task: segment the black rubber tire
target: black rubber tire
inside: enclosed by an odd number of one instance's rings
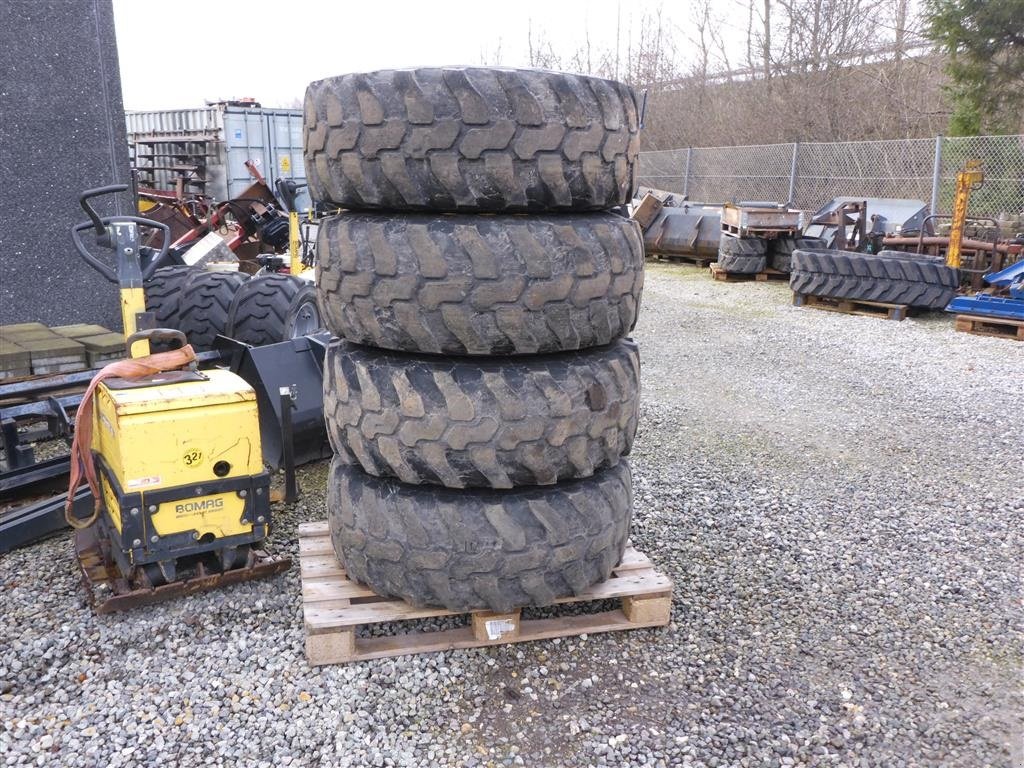
[[[257,276],[245,282],[235,294],[229,312],[229,320],[225,335],[254,347],[276,343],[293,338],[301,313],[315,312],[319,317],[315,287],[312,281],[288,274],[266,274]]]
[[[197,270],[184,287],[181,301],[178,327],[187,337],[190,344],[198,350],[209,350],[217,334],[225,334],[228,328],[230,308],[236,293],[249,278],[246,274],[238,272],[222,272]]]
[[[780,272],[789,273],[791,269],[791,260],[792,252],[797,249],[827,249],[826,242],[818,237],[779,237],[768,242],[768,266]]]
[[[544,71],[469,67],[390,70],[338,76],[311,83],[306,91],[304,113],[304,156],[310,194],[314,200],[356,209],[379,208],[396,210],[520,212],[597,210],[628,203],[634,192],[639,130],[636,96],[627,85],[600,78]]]
[[[559,598],[577,594],[608,577],[622,557],[628,535],[632,503],[631,475],[625,461],[592,477],[545,488],[534,487],[503,491],[479,489],[458,491],[428,486],[409,486],[398,481],[372,477],[334,457],[327,488],[328,523],[335,550],[349,577],[380,594],[403,599],[416,606],[436,606],[455,611],[486,609],[503,613],[519,607],[549,605]]]
[[[945,266],[941,259],[914,254],[882,252],[878,254],[868,254],[830,250],[798,250],[793,251],[793,266],[790,279],[790,288],[796,293],[857,300],[885,302],[935,310],[943,309],[956,294],[960,283],[959,270]]]
[[[196,271],[186,266],[170,266],[157,269],[144,283],[145,302],[146,310],[156,315],[156,327],[178,329],[180,320],[180,304],[186,282]]]
[[[319,228],[317,276],[318,296],[326,327],[339,337],[380,348],[423,353],[461,355],[530,354],[575,350],[609,343],[628,334],[636,322],[643,283],[644,252],[641,232],[635,222],[610,213],[552,216],[496,216],[345,213],[325,219]]]
[[[718,259],[718,267],[729,273],[746,274],[756,274],[765,270],[767,264],[766,249],[766,241],[760,238],[740,238],[723,235],[720,240]]]
[[[596,471],[615,464],[631,449],[638,419],[640,364],[636,344],[626,339],[611,346],[571,353],[513,358],[447,358],[381,351],[335,340],[329,349],[325,366],[324,406],[328,432],[334,451],[349,463],[357,463],[370,475],[395,477],[408,484],[433,484],[453,488],[481,487],[506,488],[528,485],[544,485],[591,476]]]

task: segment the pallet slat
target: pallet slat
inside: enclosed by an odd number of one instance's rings
[[[382,598],[376,602],[354,605],[341,611],[323,608],[316,602],[306,604],[305,619],[308,628],[318,631],[322,630],[357,626],[367,623],[381,623],[415,618],[454,615],[460,612],[442,611],[435,608],[420,609],[400,600]],[[653,572],[622,577],[613,577],[589,589],[581,595],[557,599],[554,604],[566,604],[585,601],[627,597],[638,594],[660,596],[671,591],[672,583],[667,576]],[[340,595],[329,595],[329,588],[317,591],[317,596],[322,600],[331,599]]]
[[[711,275],[714,280],[726,282],[748,282],[752,281],[761,282],[789,280],[789,274],[770,268],[757,273],[744,273],[728,272],[720,267],[717,262],[710,264]]]
[[[905,320],[911,309],[909,305],[887,303],[862,300],[841,299],[793,292],[793,306],[805,307],[851,315],[871,317],[900,321]]]
[[[972,315],[955,315],[955,330],[977,335],[1012,339],[1024,341],[1024,321],[993,317],[984,317]]]
[[[386,637],[355,638],[352,654],[335,660],[328,659],[318,662],[309,659],[312,664],[325,664],[366,660],[404,655],[472,648],[516,642],[525,642],[605,632],[662,626],[668,622],[656,621],[645,623],[632,622],[619,610],[601,613],[522,621],[520,632],[515,638],[502,637],[492,641],[480,640],[475,637],[470,626],[425,633],[413,632]]]
[[[707,268],[713,262],[715,257],[711,256],[701,256],[693,254],[663,253],[652,250],[646,250],[646,256],[654,260],[676,263],[691,264],[696,266],[701,269]]]
[[[568,604],[608,599],[621,599],[622,608],[597,613],[540,619],[522,619],[519,612],[497,616],[488,612],[455,612],[433,608],[417,608],[397,599],[383,597],[348,579],[332,551],[326,522],[299,525],[299,547],[307,657],[311,665],[339,663],[401,655],[524,641],[665,625],[670,620],[672,580],[655,570],[647,557],[629,545],[610,579],[589,589],[582,595],[559,599],[555,604]],[[473,618],[470,626],[434,631],[398,631],[387,636],[356,637],[359,626],[399,623],[417,619],[467,615]],[[497,635],[493,639],[482,629],[498,618]]]

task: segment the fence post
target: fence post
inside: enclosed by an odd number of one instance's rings
[[[938,203],[940,179],[942,155],[943,137],[940,133],[935,140],[935,150],[933,168],[933,174],[930,207],[930,212],[933,216],[938,213]]]
[[[792,146],[792,153],[790,175],[787,203],[791,205],[795,205],[795,194],[797,175],[798,162],[799,142],[794,142]]]
[[[688,147],[687,149],[684,173],[682,193],[684,198],[688,198],[689,191],[688,187],[689,183],[692,151],[692,147]]]

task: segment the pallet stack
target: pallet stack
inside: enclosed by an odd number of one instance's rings
[[[346,209],[319,227],[317,286],[326,325],[336,336],[325,362],[325,414],[335,455],[329,479],[328,526],[334,551],[343,568],[329,585],[307,592],[307,629],[315,633],[372,620],[366,606],[349,606],[352,590],[368,590],[381,601],[398,598],[417,616],[489,610],[492,618],[474,618],[474,625],[493,629],[478,642],[520,638],[519,609],[582,595],[611,576],[626,550],[632,503],[628,454],[638,416],[639,362],[637,346],[625,338],[636,321],[643,278],[643,245],[637,224],[606,210],[631,199],[639,128],[635,95],[622,84],[590,77],[535,71],[452,68],[377,72],[336,77],[310,84],[305,101],[305,163],[313,199]],[[359,658],[349,639],[325,655],[308,646],[316,663]],[[665,583],[661,583],[659,623],[668,621]],[[325,605],[348,616],[315,622]],[[303,564],[304,580],[317,576]]]
[[[87,324],[77,324],[49,328],[38,321],[19,324],[0,326],[0,378],[9,378],[64,373],[100,367],[111,361],[123,358],[125,354],[124,337],[99,325]]]

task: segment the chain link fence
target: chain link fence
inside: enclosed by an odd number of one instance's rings
[[[640,184],[688,195],[691,200],[714,203],[729,201],[793,201],[800,209],[815,210],[834,197],[881,197],[921,199],[936,213],[951,213],[956,174],[970,158],[980,160],[985,177],[983,186],[971,194],[970,215],[1017,219],[1024,211],[1024,135],[970,137],[822,143],[783,144],[667,150],[640,153]]]

